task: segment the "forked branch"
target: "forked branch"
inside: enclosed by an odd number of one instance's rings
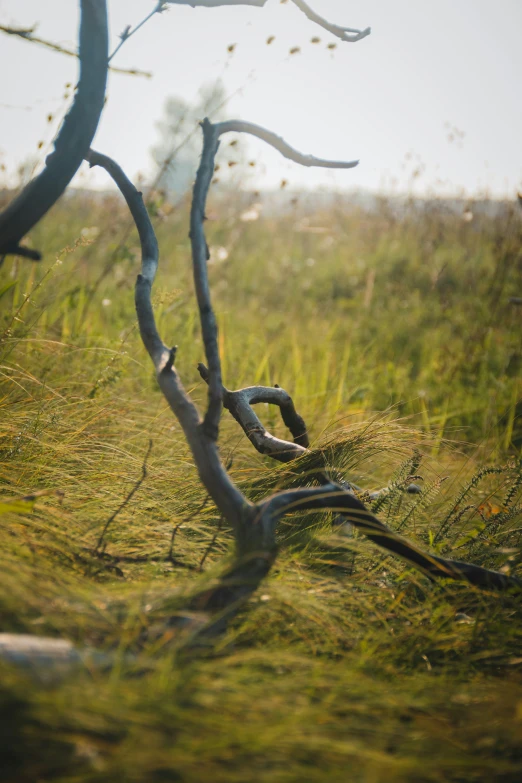
[[[371,34],[370,26],[362,30],[337,25],[329,22],[314,11],[310,7],[304,0],[291,0],[312,22],[317,24],[335,36],[346,42],[356,42]]]
[[[144,19],[133,28],[129,25],[125,27],[125,28],[119,36],[120,38],[120,42],[112,52],[109,58],[109,62],[113,59],[125,42],[130,38],[154,16],[163,12],[167,6],[165,0],[158,0],[155,8],[146,15]]]
[[[248,500],[232,482],[221,462],[216,443],[223,401],[220,361],[217,340],[217,326],[212,307],[207,269],[208,249],[204,231],[205,205],[213,174],[220,134],[237,128],[237,123],[213,125],[206,119],[202,124],[204,139],[203,152],[194,187],[190,229],[195,287],[206,354],[208,363],[209,402],[205,416],[201,421],[197,408],[185,392],[174,366],[175,351],[164,344],[157,330],[151,302],[151,288],[157,272],[159,253],[155,234],[141,195],[116,163],[105,156],[90,150],[87,158],[91,166],[101,166],[110,174],[125,198],[138,229],[142,252],[142,270],[136,281],[135,302],[141,337],[154,365],[159,385],[171,408],[179,420],[193,455],[202,483],[224,517],[232,527],[235,535],[237,558],[233,565],[214,588],[192,599],[189,609],[205,609],[224,612],[228,618],[254,590],[270,569],[276,550],[274,525],[264,523],[268,515]],[[268,394],[271,400],[278,399],[285,421],[293,429],[297,442],[308,443],[304,423],[283,391],[257,389],[250,396],[251,401],[259,400]],[[225,617],[220,614],[220,619],[211,624],[213,632],[222,627]]]
[[[262,540],[269,543],[275,541],[275,528],[279,517],[291,511],[313,509],[326,509],[337,511],[376,544],[388,551],[401,557],[432,578],[445,578],[465,580],[482,587],[501,589],[512,587],[522,588],[522,580],[476,566],[431,555],[423,552],[382,523],[357,497],[351,485],[332,482],[325,471],[319,470],[314,477],[322,486],[280,493],[258,505],[259,515],[257,522],[262,531]],[[283,462],[288,462],[303,454],[308,444],[305,422],[298,415],[291,399],[283,390],[264,387],[252,387],[231,393],[222,386],[217,347],[217,330],[214,319],[210,342],[205,341],[208,359],[210,347],[218,372],[201,365],[197,366],[201,375],[208,384],[211,399],[222,401],[239,423],[257,450]],[[243,125],[248,133],[252,125],[235,121],[213,125],[206,119],[202,124],[204,139],[202,158],[195,189],[191,227],[195,277],[203,274],[205,287],[208,294],[208,283],[206,263],[199,263],[208,253],[203,227],[205,203],[218,147],[219,135]],[[294,437],[293,443],[275,438],[266,431],[251,407],[261,401],[273,403],[290,414],[288,425]],[[275,135],[261,129],[270,139]]]
[[[222,397],[224,406],[240,425],[252,444],[259,453],[270,456],[279,461],[286,463],[304,454],[309,444],[309,439],[304,420],[297,412],[289,394],[279,387],[273,388],[256,386],[234,391],[222,387]],[[252,406],[259,403],[275,404],[280,410],[283,421],[292,434],[294,439],[293,443],[276,438],[265,429]],[[207,367],[200,363],[197,368],[204,381],[209,382],[209,373]]]
[[[204,423],[200,420],[195,407],[184,392],[173,366],[173,353],[164,346],[156,330],[150,299],[150,291],[157,264],[157,248],[151,224],[140,196],[116,164],[94,153],[90,155],[91,164],[103,165],[113,177],[125,196],[139,230],[143,253],[143,267],[136,286],[136,304],[142,338],[155,364],[161,388],[182,425],[203,482],[219,509],[234,528],[239,560],[219,588],[220,600],[214,592],[202,602],[206,605],[229,606],[254,589],[259,577],[266,572],[276,552],[275,533],[278,520],[285,514],[299,510],[334,510],[380,547],[404,559],[432,578],[464,579],[478,586],[501,589],[522,586],[519,579],[471,565],[425,553],[390,529],[365,507],[350,485],[332,482],[325,471],[319,470],[314,477],[321,486],[281,492],[254,507],[234,486],[220,462],[215,443],[223,402],[231,411],[257,449],[285,463],[303,454],[309,445],[306,426],[286,392],[279,388],[255,387],[229,393],[222,385],[215,316],[212,309],[207,270],[208,249],[204,232],[205,207],[219,144],[219,135],[229,130],[229,123],[213,125],[206,119],[202,124],[204,143],[202,157],[195,184],[191,218],[191,235],[194,277],[205,347],[209,368],[199,365],[200,373],[209,385],[209,401]],[[274,438],[264,428],[251,407],[259,401],[277,404],[294,437],[293,443]],[[249,573],[253,580],[247,589],[243,583]]]
[[[209,402],[204,422],[205,433],[212,439],[217,439],[218,429],[222,406],[223,389],[217,339],[217,324],[211,303],[207,265],[209,253],[204,231],[205,210],[207,198],[214,171],[220,136],[230,132],[242,132],[256,136],[275,148],[283,155],[302,165],[346,169],[357,165],[357,161],[348,162],[330,161],[299,153],[276,134],[260,126],[247,122],[235,120],[220,123],[213,125],[207,118],[201,123],[204,139],[203,150],[194,188],[191,213],[190,234],[192,250],[194,280],[208,367]]]
[[[295,6],[305,14],[309,20],[318,25],[345,42],[356,42],[368,36],[371,32],[371,27],[361,30],[330,23],[313,10],[304,0],[291,0]],[[266,4],[268,0],[166,0],[168,4],[189,6],[193,8],[200,7],[213,8],[225,6],[250,6],[263,8]]]
[[[357,495],[361,494],[374,500],[388,490],[366,493],[355,485],[345,481],[334,482],[329,478],[327,465],[323,465],[306,474],[308,479],[317,482],[320,486],[279,493],[260,504],[262,526],[276,526],[281,516],[292,511],[315,510],[328,510],[338,513],[342,521],[349,522],[375,544],[392,554],[397,555],[431,578],[446,578],[467,581],[477,586],[498,589],[507,589],[511,587],[522,587],[522,581],[504,574],[459,561],[450,560],[426,553],[405,539],[379,520],[364,504]],[[248,387],[237,391],[229,391],[223,387],[223,403],[239,424],[255,448],[262,454],[284,463],[297,459],[308,452],[308,437],[305,423],[296,411],[291,397],[282,388]],[[261,402],[278,405],[284,421],[294,437],[294,443],[276,438],[267,431],[253,410],[252,405]],[[200,363],[198,369],[203,380],[208,381],[208,369]],[[417,491],[415,484],[405,489],[412,494]],[[304,433],[304,440],[300,439],[299,432]]]
[[[141,336],[155,367],[160,388],[183,428],[202,482],[220,512],[232,527],[236,544],[236,559],[226,573],[210,588],[192,597],[185,610],[171,619],[174,625],[191,623],[191,612],[210,612],[209,622],[197,629],[198,638],[221,631],[269,572],[276,555],[276,527],[282,516],[296,511],[327,510],[337,512],[381,548],[402,558],[431,578],[460,579],[482,587],[499,589],[522,588],[522,582],[516,578],[465,563],[445,559],[424,552],[389,528],[367,509],[350,484],[333,482],[321,466],[312,477],[320,486],[281,492],[257,504],[251,503],[233,483],[221,462],[216,442],[223,403],[229,409],[259,451],[285,462],[305,454],[308,447],[308,436],[305,423],[296,410],[290,397],[281,388],[253,387],[230,393],[222,385],[216,321],[212,308],[207,268],[208,250],[204,229],[206,202],[213,174],[220,134],[239,127],[239,123],[212,124],[206,119],[202,124],[204,141],[202,156],[194,188],[190,228],[195,286],[206,354],[209,368],[199,365],[200,373],[209,385],[209,400],[204,420],[186,393],[174,367],[175,349],[168,349],[157,332],[151,301],[151,290],[158,264],[158,247],[153,228],[141,195],[113,160],[91,151],[88,158],[91,165],[100,165],[108,171],[125,197],[138,229],[142,250],[142,270],[136,282],[136,308]],[[258,402],[277,404],[295,442],[277,439],[267,433],[251,407]]]
[[[159,385],[167,401],[180,423],[192,452],[202,483],[220,511],[232,526],[238,537],[244,524],[244,519],[252,505],[233,484],[221,463],[215,441],[207,436],[197,409],[186,393],[174,366],[175,349],[169,349],[163,342],[157,330],[151,300],[151,290],[158,266],[159,252],[156,237],[141,194],[128,179],[121,168],[110,158],[91,150],[87,157],[91,166],[101,166],[108,172],[122,193],[132,214],[139,234],[142,253],[142,268],[135,285],[135,303],[141,337],[154,365]]]

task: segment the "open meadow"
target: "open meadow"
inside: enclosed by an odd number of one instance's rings
[[[432,581],[347,527],[332,526],[332,514],[293,513],[278,527],[278,557],[268,577],[222,636],[195,650],[168,628],[168,619],[190,594],[212,583],[232,557],[233,537],[203,490],[182,432],[158,387],[136,327],[133,288],[140,261],[136,231],[120,195],[68,193],[32,231],[28,242],[44,252],[40,264],[7,256],[0,270],[0,501],[41,492],[34,500],[0,505],[0,631],[64,638],[91,652],[91,664],[67,674],[35,676],[2,662],[0,692],[2,781],[182,781],[186,783],[367,783],[522,780],[522,635],[520,594],[477,590],[464,582]],[[522,492],[522,211],[519,205],[382,199],[370,210],[339,196],[324,204],[279,194],[281,208],[260,210],[253,197],[225,194],[211,200],[206,227],[210,248],[210,281],[217,315],[224,382],[228,388],[277,383],[290,393],[310,432],[312,450],[323,453],[328,465],[366,490],[391,487],[371,506],[379,518],[428,551],[521,576]],[[154,193],[148,200],[160,246],[160,267],[152,298],[162,339],[179,347],[175,364],[189,392],[202,406],[207,390],[196,369],[204,354],[191,273],[187,199],[173,207]],[[219,449],[232,477],[250,499],[295,483],[300,461],[284,466],[256,453],[230,414],[224,413]],[[276,407],[263,405],[259,415],[271,433],[288,437]],[[410,480],[422,489],[416,496],[403,491]]]

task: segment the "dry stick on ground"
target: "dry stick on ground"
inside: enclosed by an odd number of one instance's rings
[[[65,118],[55,143],[53,153],[47,158],[44,170],[24,188],[0,215],[0,255],[19,254],[21,240],[52,206],[62,194],[78,169],[87,153],[95,133],[104,103],[107,74],[108,34],[106,0],[81,0],[80,47],[80,75],[77,92],[72,108]]]
[[[176,564],[180,563],[174,557],[173,552],[174,544],[177,533],[181,526],[188,523],[190,521],[205,508],[209,500],[209,495],[207,495],[203,501],[193,512],[173,527],[168,555],[165,560]]]
[[[221,530],[223,522],[223,516],[219,516],[218,524],[210,543],[205,551],[199,565],[198,571],[202,571],[205,562],[214,545]]]
[[[474,566],[426,554],[396,534],[373,515],[348,487],[334,482],[324,473],[321,478],[322,486],[281,492],[257,504],[251,503],[232,482],[221,462],[216,444],[223,403],[223,389],[217,339],[216,319],[212,308],[207,272],[208,249],[204,232],[205,205],[213,174],[220,135],[232,130],[256,128],[255,135],[260,136],[257,126],[236,122],[212,124],[206,119],[202,124],[204,140],[203,151],[194,189],[190,226],[194,279],[207,361],[208,405],[203,421],[184,389],[174,366],[176,350],[167,348],[157,332],[151,302],[151,289],[158,267],[158,247],[156,237],[141,195],[114,161],[93,151],[88,155],[91,165],[101,165],[111,175],[125,197],[139,232],[142,250],[142,271],[137,279],[135,293],[137,315],[143,342],[154,364],[159,384],[171,408],[179,420],[192,452],[202,482],[221,514],[232,527],[236,544],[236,560],[218,582],[190,599],[187,609],[215,612],[212,620],[198,635],[213,634],[223,630],[230,619],[268,573],[276,557],[276,527],[283,514],[305,510],[332,510],[340,513],[379,546],[403,558],[429,576],[466,580],[479,586],[501,589],[522,586],[522,582],[515,578]],[[277,442],[274,452],[285,462],[290,452],[303,454],[307,444],[306,427],[284,390],[263,388],[240,393],[246,405],[235,409],[237,417],[254,444],[262,444],[263,453],[267,453],[267,443],[274,442],[261,425],[255,423],[251,406],[255,401],[271,401],[278,404],[298,443]],[[289,148],[274,135],[264,130],[262,137],[284,152]],[[292,150],[292,156],[309,158]],[[319,165],[333,165],[327,161],[319,161]]]
[[[104,538],[107,532],[109,527],[117,516],[128,504],[147,476],[147,462],[153,446],[153,441],[151,438],[142,464],[142,473],[138,480],[120,505],[107,520],[101,533],[94,551],[95,554],[99,554],[104,542]]]

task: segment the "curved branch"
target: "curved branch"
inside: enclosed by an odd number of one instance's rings
[[[471,584],[479,587],[499,590],[522,589],[522,580],[499,572],[489,570],[475,565],[440,557],[426,553],[396,533],[370,512],[358,498],[338,484],[331,482],[320,487],[291,490],[276,494],[260,505],[260,522],[264,525],[275,526],[282,516],[293,511],[312,510],[327,510],[339,512],[354,526],[380,547],[400,557],[413,565],[431,579],[442,578],[467,581]]]
[[[309,20],[326,30],[344,42],[356,42],[371,34],[371,27],[362,30],[338,25],[329,22],[314,11],[310,7],[304,0],[292,0],[295,6],[304,13]],[[267,0],[165,0],[165,2],[174,5],[189,6],[193,8],[199,7],[214,8],[225,6],[252,6],[261,8],[266,5]]]
[[[2,255],[2,259],[8,254],[23,257],[35,261],[40,261],[42,257],[41,253],[37,250],[20,245],[14,245],[11,249]]]
[[[55,143],[55,150],[47,159],[45,169],[29,183],[0,216],[0,255],[16,252],[22,239],[53,205],[62,194],[78,169],[89,148],[97,127],[104,103],[107,74],[108,30],[106,0],[81,0],[80,47],[80,76],[77,93],[72,107],[65,119]]]
[[[249,387],[235,391],[230,391],[223,386],[222,391],[223,406],[228,410],[239,424],[257,451],[264,455],[268,455],[281,462],[286,463],[306,453],[309,443],[305,422],[297,412],[291,397],[287,392],[280,388],[258,387]],[[280,410],[283,421],[294,437],[294,443],[276,438],[267,431],[253,410],[252,405],[262,402],[277,405]],[[207,367],[200,363],[197,368],[204,382],[209,383],[209,373]]]
[[[155,8],[139,23],[132,29],[130,25],[126,27],[120,35],[120,42],[108,58],[109,63],[114,57],[128,39],[131,37],[155,15],[161,13],[166,10],[166,3],[162,0],[158,0]]]
[[[194,187],[191,214],[190,229],[193,263],[193,272],[205,350],[208,363],[208,406],[203,425],[208,437],[217,441],[219,424],[223,402],[223,390],[217,338],[218,333],[216,320],[211,304],[207,265],[209,253],[204,231],[204,226],[206,202],[213,175],[220,136],[229,132],[242,132],[256,136],[275,148],[284,156],[304,166],[336,168],[351,168],[357,165],[358,161],[346,162],[329,161],[301,154],[288,145],[281,137],[263,127],[247,122],[233,120],[213,125],[206,117],[201,124],[204,139],[202,155]]]
[[[292,0],[294,4],[298,8],[306,15],[309,20],[317,24],[335,36],[346,42],[356,42],[366,37],[371,34],[371,27],[362,30],[346,27],[330,23],[310,8],[310,6],[303,0]]]
[[[359,163],[359,160],[346,161],[334,161],[317,158],[311,155],[306,155],[299,152],[290,146],[283,138],[261,126],[248,122],[236,120],[220,122],[215,126],[219,136],[229,132],[246,133],[256,137],[273,147],[285,157],[303,166],[339,169],[347,169],[356,167]]]
[[[176,349],[170,349],[163,343],[156,327],[151,300],[151,291],[158,265],[159,252],[155,233],[140,192],[133,185],[119,166],[109,157],[90,150],[87,159],[91,166],[100,166],[108,172],[122,193],[132,214],[139,234],[142,253],[142,270],[136,281],[135,302],[141,337],[154,365],[160,387],[169,405],[180,422],[192,452],[201,481],[221,512],[230,523],[239,537],[246,517],[253,506],[233,484],[221,463],[216,444],[207,437],[197,409],[188,396],[173,365]]]
[[[339,512],[333,525],[348,522],[384,550],[400,557],[431,578],[446,578],[466,581],[479,587],[503,590],[522,587],[522,580],[470,564],[443,558],[424,552],[380,521],[377,516],[367,509],[358,496],[364,490],[346,481],[333,482],[328,475],[327,465],[315,469],[309,476],[317,481],[321,486],[285,491],[268,498],[259,505],[259,527],[263,529],[265,542],[274,537],[278,520],[285,514],[298,510],[327,510]],[[250,387],[233,393],[223,388],[223,403],[238,422],[253,445],[259,452],[285,463],[304,455],[309,450],[295,442],[295,418],[293,431],[294,443],[278,439],[268,433],[250,406],[258,402],[266,402],[280,406],[291,404],[291,410],[296,411],[289,395],[280,388]],[[390,490],[385,488],[376,492],[364,493],[364,497],[375,500]],[[205,366],[200,364],[198,369],[203,380],[208,381],[208,371]],[[420,491],[416,484],[411,484],[404,490],[412,495]],[[296,413],[297,419],[301,421],[306,434],[306,427],[301,417]]]

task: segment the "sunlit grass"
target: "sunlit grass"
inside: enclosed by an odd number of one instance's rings
[[[68,638],[80,647],[113,652],[118,663],[112,670],[77,673],[61,682],[36,682],[3,664],[0,691],[3,766],[6,780],[353,781],[519,781],[522,774],[521,603],[516,596],[482,593],[461,584],[434,584],[349,530],[331,527],[331,517],[311,514],[287,516],[278,530],[280,550],[274,570],[223,638],[197,659],[181,655],[164,627],[189,592],[217,576],[231,554],[232,538],[225,526],[214,539],[220,518],[199,484],[190,452],[159,390],[135,327],[132,292],[139,254],[133,231],[121,242],[129,218],[116,197],[70,196],[32,233],[31,243],[46,252],[41,266],[7,258],[0,272],[0,500],[45,490],[31,509],[1,514],[2,579],[0,586],[1,630]],[[510,207],[492,217],[478,211],[469,223],[443,205],[386,205],[373,214],[339,203],[309,214],[296,207],[246,223],[238,219],[242,207],[230,199],[213,203],[207,226],[210,245],[229,251],[209,267],[220,328],[220,350],[227,387],[278,383],[291,393],[311,432],[312,452],[284,467],[256,454],[227,413],[223,422],[220,447],[234,479],[252,499],[301,481],[323,461],[369,491],[388,484],[393,490],[374,506],[381,519],[427,549],[492,568],[518,571],[520,558],[522,309],[509,301],[520,294],[522,220]],[[186,203],[156,221],[162,254],[154,300],[160,330],[167,344],[178,343],[177,367],[188,390],[201,403],[206,393],[195,367],[203,355],[191,282]],[[140,477],[150,438],[153,442],[146,480],[99,539],[105,525]],[[260,415],[273,432],[286,436],[277,410],[261,405]],[[411,497],[400,489],[413,474],[423,493]]]

